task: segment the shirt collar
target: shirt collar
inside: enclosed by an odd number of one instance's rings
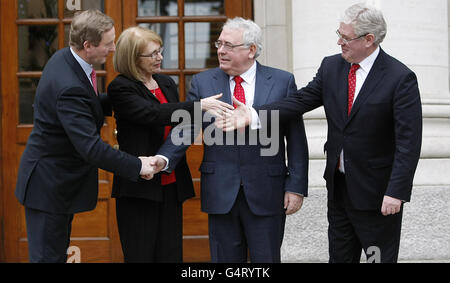
[[[380,52],[380,47],[378,46],[372,54],[371,54],[362,61],[359,63],[360,67],[364,72],[369,73],[376,59]]]
[[[254,80],[256,75],[256,71],[257,65],[256,60],[253,64],[247,71],[240,75],[240,76],[247,84],[251,84]],[[230,80],[233,80],[234,78],[234,76],[230,76]]]
[[[70,47],[70,49],[77,62],[79,63],[83,70],[89,79],[93,69],[93,66],[85,61]]]

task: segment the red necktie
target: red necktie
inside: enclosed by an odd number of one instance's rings
[[[353,64],[351,67],[348,77],[348,115],[350,115],[354,100],[355,91],[356,85],[356,72],[358,68],[359,70],[360,65],[356,64]]]
[[[97,88],[96,73],[94,69],[93,69],[90,76],[91,78],[93,87],[96,94],[98,94]]]
[[[167,185],[176,182],[176,178],[174,170],[171,174],[161,174],[161,184],[163,185]],[[162,92],[160,88],[156,88],[154,93],[152,92],[160,102],[162,104],[168,103],[168,102],[166,98]],[[165,129],[164,135],[164,139],[165,141],[170,132],[172,127],[170,126],[166,126]]]
[[[239,76],[236,76],[233,78],[236,83],[234,90],[234,95],[236,99],[244,104],[246,103],[245,100],[245,93],[243,88],[241,84],[244,80]],[[238,106],[234,105],[235,108]]]

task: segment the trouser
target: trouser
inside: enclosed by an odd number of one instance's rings
[[[67,250],[69,246],[73,214],[56,214],[25,207],[25,211],[28,241],[29,259],[31,263],[65,263],[67,260]]]
[[[329,226],[328,230],[330,262],[351,262],[355,263],[360,262],[362,249],[365,252],[369,262],[397,262],[399,250],[403,205],[399,213],[387,216],[382,216],[380,203],[380,209],[372,211],[365,211],[353,209],[349,198],[344,174],[336,171],[335,178],[335,195],[334,199],[328,201],[328,216]]]
[[[264,216],[260,216],[253,214],[248,205],[242,187],[230,212],[226,214],[208,214],[210,249],[212,262],[238,263],[247,262],[247,255],[249,254],[251,263],[279,263],[281,260],[280,251],[284,234],[285,217],[283,210],[278,215]]]

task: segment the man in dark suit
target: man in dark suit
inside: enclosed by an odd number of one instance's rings
[[[338,30],[338,43],[342,49],[342,54],[326,57],[323,61],[314,79],[294,95],[280,102],[257,108],[257,110],[279,110],[281,122],[290,117],[295,117],[320,106],[324,106],[328,124],[328,136],[324,149],[327,155],[327,162],[324,177],[327,183],[328,195],[329,246],[330,262],[359,262],[362,248],[369,258],[383,262],[396,262],[398,258],[403,207],[403,203],[410,201],[413,179],[420,155],[422,132],[422,117],[420,97],[416,75],[402,63],[385,53],[379,46],[386,34],[386,25],[381,11],[363,4],[356,4],[347,9]],[[227,130],[233,130],[252,121],[249,109],[241,104],[232,118],[217,121],[218,126]]]
[[[34,103],[34,126],[21,160],[15,194],[20,203],[25,206],[30,262],[65,262],[67,257],[66,253],[70,240],[71,225],[74,213],[92,210],[96,206],[98,191],[98,167],[132,180],[138,180],[140,175],[152,175],[153,171],[149,159],[143,157],[139,158],[114,149],[100,139],[100,131],[104,122],[104,114],[100,100],[97,94],[95,73],[91,64],[104,64],[109,53],[115,50],[115,33],[113,20],[99,11],[89,10],[78,15],[73,19],[70,35],[70,46],[55,53],[45,67],[38,86]]]
[[[211,258],[213,262],[246,262],[248,252],[251,262],[281,262],[280,250],[284,233],[285,215],[294,213],[302,206],[303,198],[307,196],[308,149],[303,122],[300,116],[297,120],[288,122],[283,128],[272,131],[272,143],[280,145],[270,154],[264,154],[264,149],[270,150],[261,140],[261,131],[237,131],[222,139],[214,135],[213,122],[203,122],[204,136],[204,157],[200,167],[201,175],[201,197],[202,211],[208,213]],[[247,105],[261,105],[280,100],[296,91],[295,79],[291,73],[261,65],[256,60],[261,51],[261,30],[253,21],[236,18],[228,21],[224,26],[216,45],[220,67],[203,72],[193,77],[188,99],[196,100],[223,92],[222,100],[231,104],[233,95],[244,100]],[[183,147],[174,146],[169,139],[158,152],[169,159],[169,172],[176,165],[183,152]],[[285,137],[287,141],[287,150],[288,164],[286,168],[285,152]],[[216,134],[223,133],[217,129]]]

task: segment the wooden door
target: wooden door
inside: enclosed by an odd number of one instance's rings
[[[144,25],[157,31],[163,38],[165,47],[163,69],[162,73],[172,76],[179,85],[180,99],[184,100],[193,75],[204,70],[218,66],[216,52],[213,42],[218,38],[222,25],[228,17],[242,16],[248,18],[252,18],[252,0],[67,0],[0,0],[0,20],[0,60],[1,130],[0,147],[1,154],[0,215],[0,261],[13,262],[26,262],[28,258],[26,227],[23,207],[19,204],[14,195],[18,164],[32,128],[33,116],[32,105],[36,88],[43,69],[47,61],[55,51],[68,45],[68,36],[71,19],[75,11],[96,8],[111,16],[115,20],[116,38],[127,26]],[[118,235],[115,214],[115,201],[110,198],[112,179],[112,174],[99,170],[99,199],[96,209],[90,212],[78,214],[74,218],[70,248],[69,261],[79,260],[83,262],[121,262],[123,258]],[[200,176],[198,170],[202,157],[202,146],[192,146],[187,153],[189,166],[192,173],[196,191],[196,197],[185,202],[184,207],[183,237],[184,241],[184,262],[209,261],[209,250],[207,216],[200,211]],[[106,90],[106,86],[115,76],[111,57],[104,66],[95,66],[99,79],[98,83],[100,91]],[[109,117],[105,121],[105,125],[102,131],[102,138],[111,145],[117,144],[114,135],[114,119]]]
[[[219,37],[223,23],[229,18],[237,16],[252,18],[252,0],[246,0],[164,0],[133,0],[124,2],[124,13],[123,17],[124,29],[131,26],[140,25],[153,29],[162,37],[164,44],[164,59],[162,69],[162,73],[172,76],[179,85],[180,100],[184,101],[193,75],[205,70],[218,66],[216,50],[214,43]],[[196,193],[196,197],[185,202],[183,208],[183,245],[184,249],[183,256],[185,262],[210,261],[209,248],[207,214],[200,211],[200,174],[198,170],[203,156],[203,145],[192,145],[187,152],[188,163],[193,179]]]
[[[57,50],[67,46],[71,20],[76,11],[91,8],[99,9],[114,18],[118,35],[122,28],[122,0],[116,0],[11,0],[1,0],[1,62],[2,134],[1,138],[2,168],[2,201],[1,205],[3,213],[3,246],[4,260],[10,262],[26,262],[28,258],[28,251],[24,209],[15,198],[14,193],[18,166],[29,135],[33,126],[33,110],[32,106],[37,85],[46,62]],[[114,200],[110,198],[112,175],[100,169],[99,174],[99,199],[96,209],[90,212],[76,214],[73,222],[70,261],[80,260],[84,262],[104,262],[121,261],[122,257],[115,218],[115,207]],[[105,65],[94,66],[97,71],[99,91],[104,91],[108,82],[114,78],[112,61],[110,57]],[[114,144],[113,129],[114,131],[113,117],[105,120],[102,138],[110,144]]]

